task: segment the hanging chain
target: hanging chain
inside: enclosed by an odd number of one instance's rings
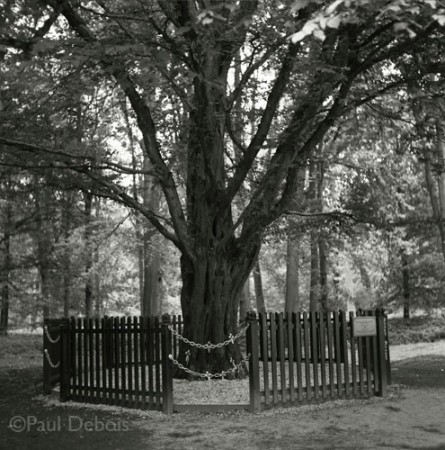
[[[55,369],[59,367],[60,365],[60,361],[55,364],[52,362],[48,351],[49,350],[45,349],[44,352],[45,355],[48,363],[51,367]]]
[[[56,339],[52,339],[52,338],[49,333],[48,326],[44,326],[44,331],[46,336],[50,343],[55,344],[60,340],[60,333],[59,335]]]
[[[171,353],[168,358],[180,369],[191,375],[199,377],[205,379],[210,380],[214,378],[219,378],[224,379],[227,375],[232,374],[238,371],[244,364],[248,362],[250,354],[236,365],[234,363],[231,359],[233,367],[219,373],[211,373],[207,371],[204,373],[194,371],[186,367],[174,358]]]
[[[230,344],[234,344],[236,340],[240,338],[246,331],[249,325],[247,325],[240,330],[234,337],[230,332],[229,337],[226,341],[216,344],[209,342],[205,344],[201,344],[191,341],[177,332],[170,324],[168,328],[172,334],[190,346],[210,351],[214,349],[221,348]]]

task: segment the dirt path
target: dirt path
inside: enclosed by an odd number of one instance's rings
[[[71,406],[51,405],[35,398],[41,387],[39,369],[0,369],[0,450],[53,449],[73,450],[82,447],[92,450],[115,449],[175,449],[292,449],[445,449],[445,356],[425,356],[395,362],[393,366],[393,387],[388,398],[334,402],[322,405],[316,405],[270,411],[257,415],[241,412],[221,414],[198,414],[184,413],[168,416],[152,412],[144,413],[118,409],[108,410]],[[8,425],[20,426],[20,419],[12,422],[13,417],[23,418],[28,431],[14,432]]]

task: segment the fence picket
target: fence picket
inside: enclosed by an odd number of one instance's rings
[[[341,350],[343,365],[343,376],[344,380],[345,396],[348,397],[350,396],[349,367],[348,354],[348,346],[347,331],[348,329],[346,315],[345,311],[340,311],[340,319],[341,341],[342,348]]]
[[[277,337],[278,341],[278,356],[280,363],[281,399],[282,403],[287,403],[287,396],[286,373],[286,366],[285,343],[285,332],[284,327],[283,312],[276,315],[278,327],[277,331],[278,331]]]
[[[264,395],[265,404],[267,407],[270,403],[269,373],[269,348],[268,341],[269,343],[268,334],[268,319],[266,313],[259,313],[260,333],[260,353],[262,361],[263,367],[263,373]]]
[[[327,338],[328,360],[329,377],[330,397],[335,399],[335,386],[334,371],[333,340],[333,321],[332,312],[327,312]]]
[[[351,366],[352,388],[352,393],[354,397],[358,395],[357,386],[357,371],[356,352],[357,350],[356,339],[353,335],[352,326],[354,314],[353,312],[349,312],[349,330],[351,338],[350,337],[351,360]]]
[[[334,317],[334,338],[335,350],[336,372],[336,377],[337,393],[338,397],[342,397],[343,393],[342,384],[341,356],[340,337],[340,331],[339,314],[338,310],[333,313]]]
[[[293,332],[294,328],[293,323],[292,316],[288,311],[286,314],[285,320],[287,336],[288,351],[288,355],[287,359],[288,361],[289,383],[289,401],[294,404],[295,401],[295,390],[294,367],[294,347]]]
[[[140,365],[138,349],[140,348],[140,344],[139,339],[141,335],[141,330],[139,320],[139,318],[135,316],[133,319],[132,325],[133,347],[134,369],[134,382],[135,386],[134,387],[135,392],[134,407],[140,407]]]
[[[293,313],[292,318],[294,325],[294,333],[293,338],[295,350],[296,362],[297,381],[298,399],[299,403],[303,401],[303,391],[302,368],[302,350],[301,327],[301,318],[300,313]]]
[[[318,360],[318,356],[317,321],[317,317],[315,312],[311,312],[309,318],[310,316],[310,326],[311,330],[310,334],[311,344],[311,358],[313,370],[313,381],[314,379],[313,387],[314,399],[319,400],[319,395]]]
[[[99,342],[100,335],[99,324],[100,322],[98,318],[93,319],[94,331],[94,336],[92,336],[94,339],[94,364],[95,390],[94,394],[96,403],[101,403],[103,395],[103,389],[101,389],[101,378],[100,355],[101,355],[100,348],[100,340]]]
[[[310,357],[310,353],[309,346],[310,348],[309,335],[309,327],[308,316],[306,312],[303,312],[303,331],[304,353],[305,377],[306,400],[310,400],[312,396],[311,393],[311,376]]]
[[[275,406],[278,402],[278,382],[277,359],[277,335],[275,315],[274,313],[270,313],[269,317],[270,321],[270,336],[271,358],[272,396],[272,401]]]
[[[141,388],[142,392],[141,399],[141,403],[142,409],[146,409],[146,376],[147,362],[146,358],[147,352],[146,354],[147,344],[147,329],[149,325],[148,318],[144,317],[140,317],[140,349],[141,373]]]
[[[160,409],[162,406],[162,398],[161,369],[161,329],[159,317],[155,317],[155,322],[154,320],[155,327],[154,331],[155,353],[155,366],[156,382],[155,386],[156,406]]]
[[[320,313],[317,313],[317,320],[319,324],[319,331],[320,353],[321,375],[321,379],[322,397],[324,400],[327,396],[326,373],[326,352],[325,331],[326,315],[324,311]]]

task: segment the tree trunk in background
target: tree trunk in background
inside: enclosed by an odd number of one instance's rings
[[[257,313],[265,313],[266,311],[265,301],[263,289],[263,284],[262,279],[261,268],[259,260],[257,260],[254,267],[253,271],[254,287],[256,303]]]
[[[438,173],[437,177],[438,189],[438,216],[436,219],[440,235],[442,253],[445,261],[445,122],[441,119],[436,119],[436,151],[438,163],[436,169]]]
[[[12,216],[12,212],[10,200],[7,200],[5,215],[4,214],[5,220],[3,224],[4,229],[3,238],[3,247],[2,251],[3,257],[0,280],[1,292],[0,325],[0,335],[7,335],[8,331],[9,315],[9,287],[11,263],[10,240],[10,233]]]
[[[51,255],[53,248],[51,240],[50,223],[48,219],[49,211],[49,195],[48,188],[44,186],[36,186],[39,190],[35,198],[35,205],[37,213],[37,263],[39,274],[38,288],[39,292],[40,302],[44,319],[50,317],[51,313],[52,301],[50,285],[51,281]]]
[[[71,253],[69,243],[71,232],[70,228],[71,218],[72,194],[69,192],[65,194],[64,198],[62,214],[62,233],[64,241],[64,253],[62,274],[63,296],[63,303],[64,317],[70,317],[71,291]]]
[[[319,305],[320,283],[320,276],[319,243],[319,233],[313,225],[310,232],[310,283],[309,306],[310,311],[317,311]],[[309,184],[308,195],[310,203],[310,212],[319,212],[319,192],[318,169],[317,161],[311,160],[309,166]]]
[[[408,256],[405,251],[406,250],[402,250],[401,254],[402,270],[402,281],[403,303],[403,319],[410,319],[410,294],[409,271]]]
[[[325,233],[323,229],[320,229],[318,236],[318,244],[319,266],[320,276],[319,280],[320,286],[319,298],[320,302],[320,306],[323,311],[328,311],[328,289],[327,266],[327,243]],[[322,159],[317,166],[317,204],[318,210],[321,214],[323,212],[324,196],[324,186],[325,164]],[[319,157],[323,159],[323,150],[320,144],[319,153]]]
[[[317,311],[319,302],[319,287],[320,279],[319,262],[318,241],[318,237],[316,231],[311,231],[310,236],[311,240],[310,249],[311,253],[310,254],[310,300],[309,305],[310,311]]]
[[[328,311],[328,291],[327,268],[327,258],[326,241],[321,231],[319,238],[318,244],[319,260],[320,268],[319,266],[320,274],[320,306],[323,311]]]
[[[248,279],[245,284],[243,288],[240,296],[239,315],[239,322],[240,322],[244,321],[247,316],[247,314],[250,310],[251,305],[250,296],[250,286],[249,279]]]
[[[94,271],[93,278],[94,296],[93,294],[94,302],[94,311],[96,317],[100,317],[103,307],[101,299],[100,286],[100,275],[98,270],[100,258],[99,246],[96,245],[93,252],[93,261],[95,269]],[[99,197],[95,197],[95,219],[97,224],[100,218],[101,206],[101,200]]]
[[[158,243],[159,236],[157,232],[146,219],[144,222],[143,241],[144,256],[143,299],[141,307],[142,314],[144,317],[161,315],[160,293],[160,289],[162,281],[162,274],[160,270],[161,263],[159,241]],[[143,203],[146,208],[155,213],[159,212],[161,196],[161,192],[159,184],[154,177],[145,173],[143,183]],[[150,166],[148,158],[144,156],[144,170],[149,172]]]
[[[135,210],[134,212],[135,218],[135,228],[136,240],[138,244],[137,249],[139,284],[139,301],[142,315],[144,300],[144,244],[143,219],[139,211]],[[136,147],[137,143],[133,133],[130,121],[129,116],[126,98],[124,98],[121,103],[121,107],[123,112],[126,126],[126,131],[128,136],[131,154],[132,167],[133,171],[132,178],[132,192],[134,200],[138,200],[138,189],[141,184],[143,184],[143,179],[138,179],[137,170],[139,169],[136,154]]]
[[[300,218],[291,215],[288,219],[287,242],[286,267],[286,278],[285,301],[285,311],[290,313],[299,311],[301,307],[300,302],[300,281],[299,277],[301,245]],[[301,209],[304,202],[304,188],[306,176],[306,166],[302,165],[297,172],[297,185],[293,203],[290,209]]]
[[[85,191],[84,196],[84,254],[85,258],[84,262],[85,266],[85,298],[84,296],[85,313],[86,317],[93,317],[93,276],[92,272],[93,264],[92,231],[92,211],[93,195]]]
[[[300,245],[299,238],[295,235],[288,235],[287,240],[286,271],[286,281],[285,304],[285,312],[291,313],[299,311],[300,307],[299,278]]]
[[[423,101],[424,95],[420,87],[413,81],[408,82],[408,91],[410,95],[411,105],[419,135],[424,138],[428,139],[427,124],[428,117],[437,116],[435,126],[436,135],[435,150],[434,154],[426,145],[423,149],[423,156],[426,186],[428,192],[433,213],[433,217],[437,225],[440,237],[442,254],[445,262],[445,123],[441,116],[441,111],[436,112],[430,104]],[[407,78],[410,79],[409,72]]]

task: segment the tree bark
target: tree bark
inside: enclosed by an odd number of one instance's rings
[[[159,240],[159,235],[151,224],[146,220],[144,222],[143,243],[144,257],[143,298],[141,307],[142,315],[146,317],[161,315],[160,289],[162,281],[162,276],[160,268],[161,262]],[[144,173],[143,200],[144,206],[154,212],[159,213],[161,194],[160,186],[155,177]],[[148,159],[145,155],[144,160],[144,171],[150,170],[150,164]]]
[[[247,314],[250,310],[251,306],[250,291],[250,284],[249,279],[247,279],[241,292],[239,306],[239,323],[243,322],[246,318]]]
[[[437,167],[438,173],[437,177],[438,189],[438,215],[436,219],[440,234],[442,254],[445,262],[445,121],[440,118],[436,118],[436,152],[438,163]]]
[[[1,270],[0,284],[1,288],[1,297],[0,320],[0,335],[7,335],[9,322],[9,305],[10,293],[9,288],[11,264],[11,237],[10,232],[12,216],[12,210],[10,200],[7,198],[6,210],[4,215],[5,219],[3,225],[4,229],[3,236],[3,248],[1,253],[3,254],[3,262]]]
[[[99,274],[100,251],[99,246],[95,245],[93,252],[93,262],[95,269],[93,275],[93,288],[94,308],[94,312],[96,317],[100,317],[103,307],[101,298],[100,272]],[[95,220],[99,221],[100,217],[101,205],[101,200],[99,197],[95,197]]]
[[[310,231],[310,284],[309,307],[310,311],[317,311],[319,307],[320,293],[320,269],[319,246],[319,231],[315,229],[314,224]],[[312,159],[310,162],[309,181],[309,190],[308,194],[311,203],[310,210],[313,212],[319,212],[319,178],[318,163]]]
[[[402,250],[401,254],[402,270],[402,281],[403,303],[403,318],[406,320],[410,319],[410,283],[408,255],[407,255],[405,250]]]
[[[261,267],[259,260],[257,260],[255,264],[253,272],[254,286],[255,295],[257,312],[260,313],[265,313],[266,311],[265,299],[264,295],[262,278]]]
[[[52,310],[51,281],[51,255],[53,247],[51,228],[51,224],[48,219],[50,208],[50,194],[47,187],[37,184],[36,189],[38,191],[35,197],[35,205],[37,213],[37,228],[36,232],[37,248],[37,263],[39,276],[39,280],[38,284],[40,293],[40,307],[42,308],[43,318],[50,318]]]
[[[71,235],[70,225],[71,219],[72,195],[70,192],[64,194],[64,201],[62,207],[62,233],[64,241],[64,246],[62,268],[63,304],[64,317],[70,317],[71,295],[71,252],[69,244],[69,239]]]
[[[320,268],[318,246],[318,237],[316,231],[312,230],[310,234],[311,243],[310,244],[310,300],[309,305],[310,311],[317,311],[319,306],[320,282]]]
[[[291,215],[288,219],[287,242],[286,271],[285,312],[297,312],[301,309],[300,300],[300,281],[299,276],[300,264],[301,242],[300,219]],[[297,177],[296,190],[292,204],[290,209],[301,209],[304,202],[304,188],[306,177],[306,164],[300,166],[297,172]]]
[[[92,269],[93,265],[92,231],[92,211],[93,195],[86,191],[84,194],[84,251],[85,283],[84,296],[85,316],[89,318],[93,316],[94,286]]]
[[[328,311],[328,287],[327,264],[327,256],[326,241],[321,231],[318,242],[319,261],[320,267],[319,266],[320,273],[320,306],[323,311]]]
[[[286,281],[285,304],[285,312],[292,313],[300,310],[299,274],[300,252],[300,247],[299,236],[293,233],[291,236],[288,232],[287,243],[286,268]]]

